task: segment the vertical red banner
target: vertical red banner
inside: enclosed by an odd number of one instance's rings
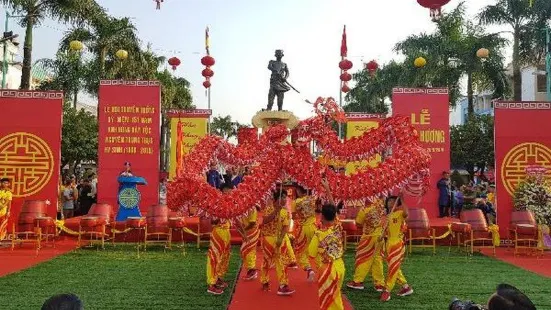
[[[104,80],[100,82],[99,97],[98,173],[98,202],[110,203],[116,210],[118,206],[117,199],[119,185],[117,179],[123,170],[125,162],[130,162],[133,175],[145,178],[148,184],[137,187],[141,194],[140,208],[142,211],[147,210],[149,206],[159,204],[159,175],[160,153],[160,110],[161,106],[160,85],[158,81],[136,81]]]
[[[421,206],[425,208],[430,218],[434,218],[438,216],[438,191],[436,185],[441,176],[443,171],[450,171],[450,165],[449,100],[449,96],[448,89],[444,88],[397,88],[393,89],[392,104],[393,115],[409,116],[412,125],[417,129],[421,143],[431,154],[432,158],[431,167],[431,181],[429,189],[423,198]],[[408,197],[408,202],[411,206],[417,204],[417,198]]]
[[[49,201],[48,215],[55,218],[57,208],[60,179],[61,141],[63,101],[63,92],[18,91],[14,90],[0,90],[0,178],[10,178],[13,197],[10,221],[16,221],[24,201],[29,200],[38,200]]]
[[[547,169],[546,176],[551,179],[551,102],[494,102],[495,117],[494,122],[496,190],[497,223],[500,228],[500,236],[507,236],[507,229],[509,225],[513,208],[513,195],[520,182],[526,178],[526,168],[533,166],[539,166]]]

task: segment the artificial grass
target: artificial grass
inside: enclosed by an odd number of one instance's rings
[[[84,249],[75,251],[21,272],[0,278],[0,308],[5,310],[14,309],[39,309],[45,300],[53,295],[61,293],[74,293],[84,301],[86,309],[226,309],[231,297],[240,262],[237,252],[232,253],[229,269],[226,279],[231,284],[223,296],[213,296],[206,293],[205,273],[207,248],[198,249],[191,247],[186,248],[187,255],[183,256],[182,251],[177,249],[164,251],[157,247],[151,247],[138,258],[134,247],[118,245],[114,248],[108,246],[106,250]]]
[[[379,301],[380,293],[375,292],[372,286],[370,277],[365,281],[366,289],[362,291],[356,291],[343,287],[344,292],[356,310],[369,309],[424,309],[447,309],[451,301],[454,297],[464,300],[470,300],[484,304],[495,291],[496,286],[501,283],[507,283],[515,286],[525,293],[535,304],[538,309],[551,309],[551,279],[530,272],[492,258],[479,254],[469,257],[464,253],[453,250],[449,252],[447,248],[440,248],[434,257],[430,251],[417,250],[404,261],[402,268],[405,276],[414,290],[414,294],[406,297],[399,297],[394,294],[400,289],[395,287],[391,300],[385,304]],[[347,270],[346,282],[352,280],[354,265],[354,252],[347,252],[345,259]]]

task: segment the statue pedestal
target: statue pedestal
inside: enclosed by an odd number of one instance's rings
[[[291,112],[287,111],[260,111],[253,117],[252,122],[253,126],[262,129],[262,133],[268,128],[280,124],[284,124],[290,131],[297,126],[299,122],[298,118]]]

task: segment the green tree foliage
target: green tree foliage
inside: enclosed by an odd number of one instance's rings
[[[513,92],[515,100],[521,100],[522,83],[521,80],[521,66],[524,64],[540,64],[545,54],[545,28],[551,18],[551,1],[541,0],[537,0],[533,2],[533,6],[530,6],[530,1],[522,0],[496,0],[495,4],[485,7],[479,14],[478,18],[482,25],[507,25],[513,36]]]
[[[484,115],[473,115],[468,118],[467,122],[463,125],[454,126],[450,127],[451,151],[451,161],[453,166],[457,167],[461,167],[468,171],[472,180],[476,169],[482,172],[487,168],[494,165],[494,120],[492,116]]]
[[[474,112],[473,97],[475,88],[482,90],[493,90],[495,99],[501,97],[508,92],[508,83],[503,67],[504,58],[502,51],[506,41],[496,34],[487,34],[470,22],[466,17],[464,5],[460,4],[457,8],[442,17],[437,23],[435,32],[412,35],[395,45],[395,51],[405,56],[405,60],[401,62],[393,61],[383,66],[373,78],[368,72],[360,72],[354,75],[357,84],[347,97],[348,102],[347,109],[351,111],[356,111],[378,113],[384,113],[388,110],[386,103],[391,100],[392,90],[396,86],[413,87],[447,87],[450,91],[450,100],[452,107],[461,95],[460,86],[463,78],[467,78],[467,89],[470,113]],[[476,52],[482,47],[490,50],[490,56],[487,60],[483,61],[477,57]],[[414,60],[420,56],[427,60],[426,66],[422,68],[414,68]]]
[[[61,165],[63,167],[67,165],[74,168],[78,164],[83,161],[97,161],[98,133],[98,125],[96,117],[90,113],[82,109],[78,110],[66,103],[63,108],[62,146]]]
[[[227,140],[233,137],[237,137],[237,133],[238,129],[245,126],[236,121],[233,121],[230,115],[222,117],[220,116],[214,117],[211,123],[211,133],[219,136]]]
[[[99,6],[95,0],[0,0],[0,4],[2,4],[19,16],[23,16],[20,20],[20,25],[25,28],[24,55],[20,89],[30,89],[30,84],[31,74],[33,39],[33,29],[47,18],[55,19],[65,23],[82,23],[96,16],[104,14],[104,10]]]

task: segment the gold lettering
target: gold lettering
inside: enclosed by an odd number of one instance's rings
[[[419,137],[421,142],[428,143],[445,143],[446,141],[445,132],[442,130],[420,130],[419,133]]]

